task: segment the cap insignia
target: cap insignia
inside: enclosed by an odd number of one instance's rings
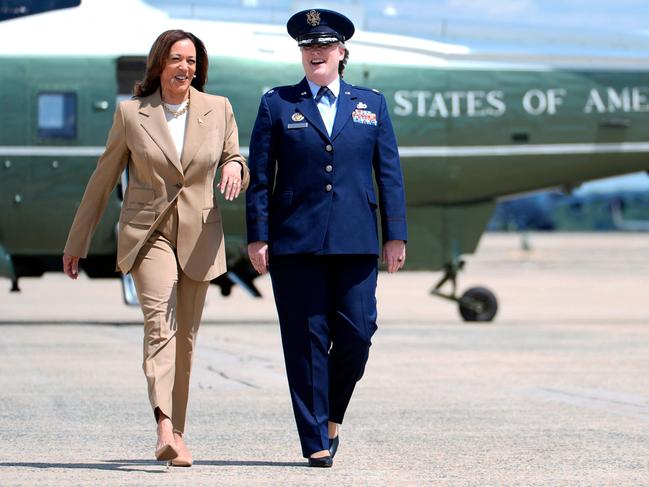
[[[320,13],[314,10],[310,10],[306,15],[307,19],[307,23],[313,27],[319,26],[320,22]]]
[[[301,113],[297,112],[292,115],[291,119],[296,122],[300,122],[300,121],[304,120],[304,116]]]

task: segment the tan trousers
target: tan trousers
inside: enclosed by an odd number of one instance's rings
[[[174,431],[184,433],[193,350],[209,283],[193,281],[183,273],[179,266],[175,251],[177,232],[177,212],[174,206],[140,251],[131,272],[133,277],[144,319],[143,369],[147,380],[150,403],[157,418],[159,411],[171,418]]]

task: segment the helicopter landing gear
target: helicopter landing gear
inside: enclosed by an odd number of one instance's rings
[[[459,299],[459,310],[461,315],[465,321],[472,321],[485,322],[492,321],[496,314],[498,309],[497,299],[491,291],[483,287],[475,287],[467,290]]]
[[[465,262],[460,260],[456,263],[444,265],[444,275],[430,292],[432,294],[458,303],[460,314],[465,322],[487,322],[492,321],[496,314],[498,309],[498,304],[496,296],[489,290],[483,287],[477,287],[471,288],[458,297],[457,294],[457,274],[463,269]],[[448,282],[450,282],[452,290],[450,294],[445,293],[440,289]]]
[[[226,273],[212,280],[211,283],[218,285],[223,296],[229,296],[234,285],[238,285],[253,297],[258,298],[262,297],[261,293],[253,282],[255,278],[259,276],[252,266],[247,257],[238,259],[233,265],[228,265],[230,270]]]
[[[6,250],[4,246],[0,243],[0,277],[8,277],[11,281],[11,285],[10,292],[15,293],[20,291],[18,280],[18,275],[16,271],[12,257]]]

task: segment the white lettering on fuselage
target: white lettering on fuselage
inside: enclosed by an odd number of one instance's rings
[[[395,92],[394,99],[396,103],[394,113],[399,116],[409,116],[414,114],[419,117],[444,118],[455,118],[465,115],[471,117],[501,116],[505,113],[506,107],[504,100],[504,93],[498,90],[488,91],[479,90],[436,92],[425,90],[400,90]]]
[[[443,119],[465,117],[500,117],[506,114],[509,107],[516,105],[532,116],[553,116],[559,114],[569,97],[573,98],[571,106],[575,105],[574,98],[579,96],[585,114],[649,112],[649,86],[615,88],[613,87],[593,88],[587,93],[568,92],[565,88],[551,88],[547,89],[531,88],[525,92],[519,100],[508,98],[503,90],[460,90],[438,92],[429,90],[399,90],[394,93],[394,114],[401,117],[412,116]]]
[[[649,87],[626,87],[618,91],[614,88],[608,87],[603,96],[601,92],[593,87],[590,92],[584,108],[584,113],[591,113],[595,112],[599,113],[634,112],[644,112],[649,111]]]
[[[524,110],[531,115],[539,115],[543,114],[554,115],[557,113],[557,107],[562,104],[567,93],[565,89],[551,89],[544,91],[537,89],[532,89],[525,93],[522,102]]]

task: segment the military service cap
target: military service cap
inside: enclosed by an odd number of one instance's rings
[[[341,14],[334,11],[323,9],[313,9],[301,11],[295,14],[287,21],[287,31],[298,43],[299,47],[320,44],[330,44],[340,42],[344,42],[352,37],[355,31],[354,25],[348,18]]]

